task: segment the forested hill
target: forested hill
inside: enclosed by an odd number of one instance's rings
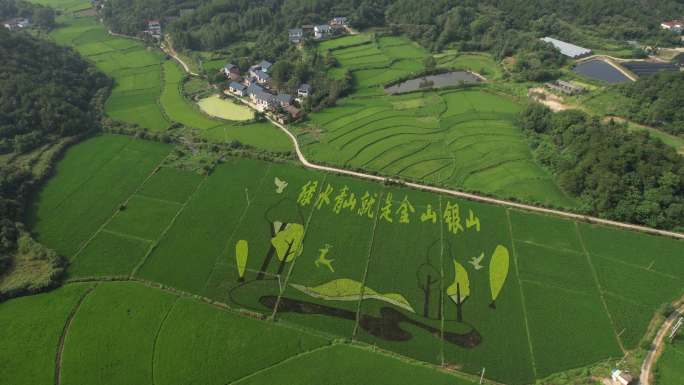
[[[159,18],[165,20],[179,47],[196,49],[217,49],[245,39],[260,42],[276,40],[286,42],[285,29],[300,25],[323,22],[334,16],[348,16],[355,27],[396,26],[428,48],[439,50],[452,43],[469,50],[487,50],[501,56],[510,54],[530,41],[530,36],[554,35],[588,45],[595,35],[622,40],[637,39],[653,43],[664,42],[674,37],[660,30],[659,24],[662,20],[677,17],[684,13],[684,3],[674,0],[451,0],[251,0],[109,0],[105,12],[105,19],[113,30],[133,35],[144,29],[146,20]]]
[[[101,106],[111,82],[73,51],[33,37],[25,32],[10,32],[0,27],[0,299],[27,291],[39,290],[52,284],[60,269],[57,255],[34,242],[23,229],[21,222],[24,206],[33,185],[49,171],[49,164],[56,152],[50,145],[57,143],[64,137],[73,137],[95,130],[99,127]]]
[[[684,135],[684,72],[662,72],[651,76],[641,78],[635,82],[630,82],[623,85],[616,86],[620,93],[628,97],[631,103],[625,106],[627,116],[641,123],[658,127],[676,135]]]
[[[99,118],[92,102],[99,90],[109,86],[110,81],[73,51],[33,37],[21,32],[10,32],[0,27],[0,119],[0,154],[12,152],[26,152],[57,137],[70,136],[94,129],[98,126]]]

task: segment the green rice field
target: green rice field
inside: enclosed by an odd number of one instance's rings
[[[354,91],[335,106],[309,115],[309,120],[293,128],[303,149],[309,159],[432,184],[486,193],[505,198],[515,198],[563,207],[574,207],[577,202],[559,188],[551,174],[536,163],[529,149],[528,140],[514,122],[521,107],[515,99],[497,93],[485,86],[466,89],[432,90],[388,96],[382,86],[397,79],[409,77],[423,70],[423,61],[429,53],[404,37],[384,36],[372,40],[368,35],[360,34],[320,43],[319,50],[330,51],[340,64],[333,74],[351,70],[354,81]],[[500,67],[489,56],[446,52],[437,56],[438,66],[483,71],[490,76],[500,77]]]
[[[680,383],[684,376],[684,338],[682,338],[680,333],[678,338],[677,338],[671,343],[666,343],[662,356],[659,359],[655,371],[655,384],[660,385],[674,385]]]
[[[353,370],[327,366],[325,362],[358,362],[359,367],[399,365],[368,351],[368,346],[431,365],[446,365],[476,376],[486,366],[486,377],[507,384],[528,384],[552,374],[621,356],[637,346],[658,306],[684,295],[684,264],[681,241],[581,223],[303,169],[293,165],[246,159],[228,159],[207,177],[141,160],[156,150],[161,158],[171,148],[154,143],[113,136],[99,136],[69,150],[56,173],[36,199],[31,225],[39,240],[70,258],[68,280],[132,279],[158,283],[255,316],[275,317],[276,323],[239,317],[189,298],[146,288],[136,283],[100,283],[82,303],[65,342],[63,376],[79,383],[116,383],[122,379],[116,367],[134,367],[129,381],[153,377],[155,383],[178,383],[180,377],[197,384],[258,383],[267,377],[298,384],[329,383],[316,376],[349,377],[348,383],[360,383]],[[415,364],[396,369],[386,380],[394,384],[413,377],[431,383],[463,381]],[[120,181],[120,169],[133,176],[116,194],[105,180]],[[96,337],[87,325],[106,324],[112,335]],[[75,210],[86,196],[99,196],[97,207]],[[328,346],[334,337],[358,342],[358,347]],[[135,351],[122,354],[122,346],[136,340]],[[77,360],[93,360],[90,368],[76,367]],[[279,349],[268,349],[268,339],[278,338]],[[121,154],[132,148],[130,165]],[[4,307],[31,298],[0,304],[0,318]],[[103,345],[112,350],[108,356],[97,350]],[[95,373],[113,373],[98,379]],[[117,337],[124,330],[134,334]]]
[[[222,143],[237,141],[250,146],[274,152],[288,152],[293,148],[286,135],[268,123],[242,123],[251,112],[235,106],[230,114],[217,119],[203,112],[199,107],[187,100],[181,93],[182,82],[185,75],[175,62],[166,60],[161,51],[146,47],[138,40],[109,35],[103,26],[93,16],[78,16],[66,13],[59,18],[60,27],[52,31],[50,35],[55,42],[74,47],[79,53],[92,62],[103,72],[114,79],[115,85],[105,105],[105,112],[111,118],[139,126],[152,131],[162,131],[167,129],[174,123],[179,123],[189,129],[196,129],[199,136],[211,141]],[[51,6],[70,11],[61,0],[50,0],[45,3]]]

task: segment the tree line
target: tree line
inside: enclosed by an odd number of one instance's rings
[[[536,159],[555,174],[562,189],[579,200],[582,211],[615,220],[680,231],[684,231],[684,159],[672,148],[652,137],[646,132],[630,132],[625,125],[613,122],[605,123],[578,110],[571,110],[553,113],[543,105],[534,103],[527,106],[519,116],[520,126],[529,134]]]
[[[634,82],[629,82],[615,87],[618,92],[629,98],[630,102],[625,107],[627,117],[637,122],[659,128],[676,135],[684,135],[684,73],[663,71],[650,76],[643,77]]]

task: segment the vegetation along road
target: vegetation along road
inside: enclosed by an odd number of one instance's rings
[[[642,365],[639,381],[640,385],[650,385],[652,376],[651,374],[654,365],[662,351],[662,346],[666,337],[668,336],[671,329],[674,324],[684,312],[684,304],[682,304],[677,311],[674,311],[665,321],[656,335],[653,342],[652,347],[645,359]]]

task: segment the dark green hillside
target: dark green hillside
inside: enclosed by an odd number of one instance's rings
[[[23,32],[8,32],[4,27],[0,30],[0,135],[0,298],[26,290],[37,290],[50,284],[58,272],[56,255],[33,241],[24,231],[20,222],[25,202],[34,184],[48,173],[51,161],[68,141],[98,129],[100,117],[100,106],[110,83],[108,79],[93,68],[73,51],[33,37]]]

